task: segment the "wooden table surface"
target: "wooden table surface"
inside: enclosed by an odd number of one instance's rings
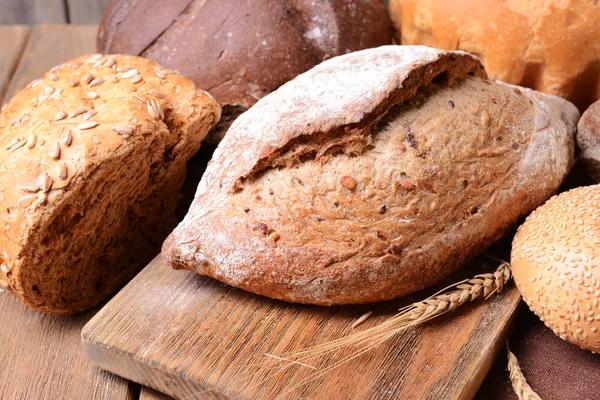
[[[85,359],[81,339],[81,329],[102,306],[75,317],[55,317],[27,308],[8,292],[0,290],[0,400],[25,399],[97,399],[168,400],[168,397],[99,369]],[[80,55],[94,52],[97,26],[75,25],[40,25],[32,28],[18,25],[0,26],[0,106],[29,82],[39,77],[53,66]]]

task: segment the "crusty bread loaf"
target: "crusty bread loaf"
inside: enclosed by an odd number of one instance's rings
[[[597,101],[588,108],[583,114],[578,123],[577,136],[577,143],[580,153],[580,159],[589,176],[587,177],[594,183],[600,183],[600,101]]]
[[[201,1],[179,0],[166,1],[160,0],[112,0],[107,7],[100,25],[97,44],[99,52],[136,54],[155,60],[165,67],[176,69],[191,79],[201,88],[209,91],[223,107],[223,117],[219,123],[206,140],[217,144],[233,120],[266,94],[327,58],[370,47],[391,44],[392,33],[386,10],[382,0],[326,0],[317,2],[310,0],[213,0]]]
[[[596,353],[600,352],[600,271],[597,258],[600,241],[600,184],[572,189],[554,197],[531,213],[515,235],[511,253],[511,261],[514,280],[526,303],[554,333],[563,339]]]
[[[441,51],[419,46],[386,46],[329,59],[266,97],[237,119],[216,151],[199,186],[191,211],[163,245],[164,258],[176,268],[186,268],[258,294],[289,301],[325,305],[372,302],[398,297],[434,284],[501,237],[518,219],[555,193],[572,164],[577,109],[565,100],[488,80],[480,61],[466,53]]]
[[[600,98],[600,11],[600,4],[596,1],[567,0],[390,0],[390,14],[397,31],[396,38],[399,43],[411,45],[419,44],[443,49],[468,51],[478,56],[491,77],[502,81],[529,87],[570,100],[583,111],[593,102]]]
[[[76,59],[56,67],[21,91],[5,106],[0,118],[0,258],[0,285],[10,290],[29,306],[54,314],[70,314],[87,309],[100,301],[129,279],[159,251],[162,241],[176,224],[174,213],[185,174],[185,162],[198,150],[201,141],[219,118],[220,108],[204,91],[197,91],[190,80],[160,67],[152,61],[132,56],[104,56],[97,54]]]

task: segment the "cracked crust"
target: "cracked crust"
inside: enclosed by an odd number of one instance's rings
[[[108,5],[99,28],[97,45],[98,51],[136,54],[152,59],[167,67],[176,69],[191,79],[201,88],[210,92],[223,107],[226,118],[212,131],[207,140],[215,144],[219,142],[233,120],[258,100],[284,83],[328,58],[361,49],[391,44],[391,28],[383,2],[379,0],[330,0],[315,2],[303,0],[253,0],[233,1],[211,0],[206,1],[188,0],[161,1],[135,0],[113,0]]]
[[[219,118],[220,108],[206,92],[196,90],[191,81],[148,60],[133,56],[97,54],[76,59],[56,67],[21,91],[8,103],[0,116],[0,254],[0,285],[10,290],[31,307],[55,314],[71,314],[92,307],[128,280],[157,253],[163,240],[176,224],[174,213],[185,174],[185,162],[198,150],[201,141]]]
[[[478,59],[464,52],[444,52],[420,46],[387,46],[338,57],[325,62],[281,87],[238,118],[216,151],[201,182],[189,214],[164,243],[163,256],[174,267],[192,270],[255,293],[287,301],[325,305],[373,302],[402,296],[436,283],[498,239],[524,215],[555,193],[572,164],[574,127],[579,114],[573,105],[561,99],[489,80]]]

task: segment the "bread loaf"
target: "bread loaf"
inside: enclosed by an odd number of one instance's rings
[[[600,269],[597,258],[600,245],[600,184],[573,189],[554,197],[533,212],[519,229],[513,241],[511,260],[514,280],[525,301],[547,326],[563,339],[594,352],[600,352]]]
[[[0,286],[11,291],[31,307],[55,314],[72,314],[93,306],[124,283],[157,254],[164,239],[176,224],[175,209],[185,174],[186,162],[198,149],[201,141],[219,118],[220,108],[205,92],[197,91],[190,80],[160,67],[152,61],[132,56],[104,56],[98,54],[72,60],[55,68],[17,94],[3,109],[0,119]]]
[[[583,111],[593,102],[600,98],[600,9],[598,1],[564,0],[532,0],[524,1],[502,0],[390,0],[390,14],[397,32],[395,39],[403,44],[413,45],[417,44],[452,50],[457,49],[471,52],[479,57],[492,78],[529,87],[570,100]]]
[[[386,46],[345,55],[328,60],[268,95],[236,120],[216,151],[199,186],[191,211],[163,245],[164,258],[174,267],[192,270],[255,293],[287,301],[325,305],[372,302],[398,297],[435,284],[503,235],[516,221],[555,193],[572,164],[577,109],[565,100],[490,80],[478,60],[467,53],[442,51],[420,46]]]
[[[329,0],[316,2],[307,0],[215,0],[201,1],[179,0],[168,1],[154,0],[139,1],[129,0],[112,0],[107,7],[100,25],[97,44],[99,52],[135,54],[152,59],[164,66],[178,70],[191,79],[201,88],[209,91],[223,107],[223,118],[206,140],[217,144],[233,120],[265,95],[299,74],[311,68],[325,59],[357,50],[391,43],[392,29],[382,0]]]
[[[580,159],[588,174],[589,179],[594,183],[600,183],[600,100],[591,105],[583,114],[578,123],[577,136],[577,143],[580,153]]]

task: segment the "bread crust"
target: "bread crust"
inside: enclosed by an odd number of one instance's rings
[[[575,0],[533,0],[523,1],[501,0],[390,0],[390,15],[396,30],[396,40],[400,43],[410,45],[425,45],[443,49],[468,51],[478,56],[491,77],[502,81],[529,87],[550,94],[565,98],[574,103],[582,112],[592,103],[600,98],[600,25],[600,6],[595,2]]]
[[[176,224],[174,213],[185,174],[185,163],[198,150],[201,141],[219,118],[220,108],[207,93],[197,90],[190,80],[160,67],[152,61],[133,56],[96,54],[75,59],[56,67],[15,95],[0,115],[0,149],[2,161],[0,165],[0,284],[11,291],[31,307],[55,314],[72,314],[93,306],[128,280],[158,252],[162,241]]]
[[[327,58],[370,47],[391,44],[391,28],[384,4],[379,0],[329,0],[316,2],[304,0],[213,0],[201,1],[179,0],[166,2],[157,0],[113,0],[108,5],[99,28],[97,47],[100,52],[136,54],[152,59],[167,67],[176,69],[191,79],[201,88],[210,92],[223,107],[224,119],[207,140],[218,143],[233,120],[266,94]]]
[[[478,60],[467,53],[441,51],[419,46],[385,46],[330,59],[280,88],[237,119],[215,153],[200,184],[189,214],[163,245],[163,256],[174,268],[186,268],[258,294],[287,301],[325,305],[371,302],[395,298],[434,284],[494,242],[521,217],[554,193],[572,164],[574,127],[579,114],[574,106],[563,100],[490,81]]]
[[[512,270],[516,285],[530,309],[558,336],[585,349],[598,353],[600,349],[600,320],[598,316],[600,297],[600,270],[597,265],[596,252],[600,243],[600,209],[597,205],[600,201],[600,185],[593,185],[573,189],[555,196],[531,213],[519,228],[513,240],[511,255]]]
[[[589,176],[591,183],[600,183],[600,101],[597,101],[588,108],[583,114],[578,123],[577,136],[577,144],[579,151],[581,160]]]

